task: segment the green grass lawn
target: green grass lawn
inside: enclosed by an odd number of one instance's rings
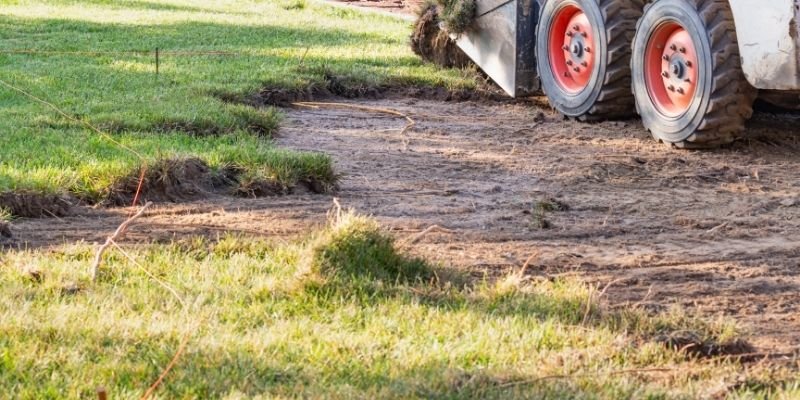
[[[165,368],[187,333],[191,337],[179,362],[156,393],[163,399],[228,398],[406,398],[483,399],[542,398],[633,399],[704,398],[725,393],[737,398],[789,398],[800,395],[799,387],[781,383],[790,373],[761,366],[746,368],[730,360],[696,358],[664,345],[661,336],[691,331],[707,342],[726,343],[736,339],[736,329],[724,321],[708,323],[691,319],[677,311],[653,316],[637,310],[605,310],[597,303],[597,292],[570,280],[520,280],[514,275],[493,283],[480,279],[476,283],[452,271],[407,256],[372,220],[347,214],[324,231],[292,244],[227,236],[215,241],[187,238],[167,245],[141,245],[126,250],[131,260],[118,251],[109,252],[97,283],[89,283],[89,267],[95,248],[79,243],[48,252],[14,251],[3,254],[0,285],[0,399],[92,398],[96,386],[105,386],[114,398],[138,398]],[[150,273],[174,289],[177,296],[149,277]],[[66,290],[77,282],[82,291]]]
[[[409,24],[398,19],[328,6],[313,0],[269,1],[230,0],[209,2],[171,0],[43,1],[1,0],[0,5],[0,79],[51,102],[73,115],[112,133],[115,139],[141,153],[148,165],[164,159],[198,157],[218,171],[233,165],[247,172],[248,179],[262,179],[292,186],[310,170],[328,180],[336,179],[330,158],[276,150],[268,138],[278,126],[281,114],[272,108],[260,109],[224,102],[218,97],[246,98],[264,88],[297,89],[326,86],[326,77],[333,74],[354,85],[401,85],[471,87],[471,79],[458,71],[439,70],[416,59],[408,48]],[[141,162],[138,157],[80,125],[5,87],[0,87],[0,193],[14,191],[69,193],[89,202],[103,201],[116,181],[138,172]],[[153,54],[12,54],[18,50],[97,52],[152,51],[158,47],[162,53],[158,77]],[[226,51],[236,55],[177,55],[173,52]]]

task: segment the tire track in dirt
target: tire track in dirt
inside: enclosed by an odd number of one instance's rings
[[[752,333],[752,343],[765,350],[785,350],[800,347],[800,139],[796,115],[758,114],[748,128],[748,139],[724,149],[704,152],[676,151],[654,142],[636,120],[587,124],[568,121],[535,103],[443,102],[416,99],[346,100],[354,104],[394,109],[410,115],[417,123],[413,130],[401,135],[405,121],[390,116],[343,109],[285,109],[287,119],[276,140],[279,146],[331,153],[344,176],[338,196],[343,205],[374,216],[403,238],[437,224],[452,231],[425,235],[412,250],[422,256],[480,274],[498,275],[519,268],[534,251],[540,253],[528,271],[533,274],[572,274],[601,285],[621,280],[608,290],[606,300],[616,306],[645,301],[649,309],[661,310],[678,304],[699,315],[733,317]],[[215,197],[183,205],[160,205],[143,219],[128,240],[165,241],[190,235],[216,236],[229,232],[283,239],[299,237],[324,223],[332,196],[296,194],[290,196],[259,199]],[[86,210],[77,215],[55,220],[25,220],[12,225],[17,243],[35,247],[85,240],[100,241],[124,218],[125,210]],[[569,207],[564,211],[542,211],[540,202],[552,199]],[[540,229],[544,219],[551,227]]]

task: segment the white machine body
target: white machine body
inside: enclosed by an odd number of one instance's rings
[[[729,0],[734,17],[744,73],[749,83],[759,89],[790,91],[800,90],[800,0]]]

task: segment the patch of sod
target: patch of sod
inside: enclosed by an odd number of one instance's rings
[[[744,367],[731,358],[702,358],[659,342],[659,335],[685,331],[721,343],[737,340],[737,332],[728,323],[695,321],[679,311],[655,316],[636,309],[608,311],[599,305],[587,286],[571,280],[526,280],[513,276],[494,282],[473,282],[425,261],[404,255],[400,248],[373,220],[346,213],[325,230],[302,242],[282,243],[228,235],[215,240],[187,239],[169,244],[137,246],[126,250],[142,267],[175,288],[187,308],[117,250],[108,253],[98,282],[87,282],[94,249],[81,243],[48,252],[8,251],[0,260],[0,386],[10,398],[89,398],[97,385],[107,387],[114,398],[138,398],[172,358],[186,332],[192,333],[188,348],[157,393],[162,398],[384,398],[505,399],[528,398],[647,399],[731,397],[754,398],[788,398],[799,393],[790,371],[759,365]]]
[[[240,192],[255,195],[265,186],[290,186],[323,179],[322,187],[334,187],[332,160],[321,156],[275,149],[269,138],[280,122],[280,113],[269,107],[256,108],[221,100],[221,92],[229,98],[245,98],[267,87],[282,90],[302,90],[329,85],[331,74],[356,87],[403,85],[465,89],[474,86],[470,76],[425,64],[412,54],[407,45],[410,26],[399,19],[326,5],[321,2],[224,0],[208,4],[187,0],[16,1],[3,1],[0,10],[0,78],[63,108],[66,112],[112,133],[115,139],[143,153],[146,165],[156,165],[160,160],[198,158],[218,171],[233,165],[241,171],[246,184]],[[4,87],[0,91],[0,193],[23,192],[68,195],[95,201],[102,201],[113,187],[141,169],[143,162],[108,141],[46,107]],[[28,54],[11,53],[18,50],[38,50],[52,53]],[[188,54],[184,52],[224,51],[216,55]],[[153,52],[158,47],[160,52],[158,76]],[[61,54],[65,51],[95,52],[91,54]]]

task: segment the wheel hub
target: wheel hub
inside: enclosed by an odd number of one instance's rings
[[[550,64],[556,81],[564,90],[570,93],[577,93],[585,89],[591,81],[595,59],[593,51],[594,46],[593,29],[586,14],[579,7],[572,5],[568,5],[557,11],[548,41],[549,45]]]

